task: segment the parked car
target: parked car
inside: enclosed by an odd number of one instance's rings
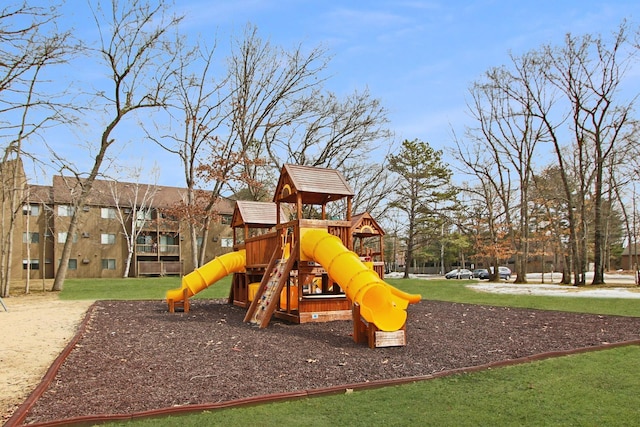
[[[511,271],[508,267],[504,266],[499,266],[498,269],[499,274],[499,278],[503,280],[510,280],[511,276]],[[488,280],[490,276],[490,275],[489,271],[493,272],[493,267],[490,267],[490,270],[484,270],[484,272],[480,274],[479,274],[478,278],[481,279]]]
[[[475,269],[472,271],[474,279],[475,278],[480,278],[480,275],[486,273],[488,274],[488,271],[485,269]]]
[[[469,279],[473,278],[473,274],[470,270],[466,269],[455,269],[445,274],[445,278],[447,279],[451,279],[455,278],[460,279]]]

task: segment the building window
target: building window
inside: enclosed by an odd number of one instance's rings
[[[102,269],[105,270],[115,270],[116,268],[116,260],[114,259],[103,259],[101,260],[102,264]]]
[[[58,208],[58,216],[63,217],[73,216],[75,209],[73,206],[69,205],[59,205]]]
[[[66,232],[59,232],[58,235],[58,243],[64,243],[66,242],[68,233]],[[77,234],[76,232],[73,236],[73,243],[76,243],[77,241]]]
[[[233,247],[233,238],[221,238],[221,247]]]
[[[108,234],[105,233],[101,234],[101,243],[105,245],[110,244],[115,244],[116,239],[116,235],[114,234]]]
[[[40,213],[40,206],[36,204],[26,204],[24,205],[23,206],[23,215],[38,216]]]
[[[105,208],[101,208],[101,218],[106,219],[115,219],[116,217],[116,209],[111,207],[107,207]]]
[[[144,225],[148,222],[152,220],[152,210],[150,209],[143,209],[136,211],[136,222],[138,227],[144,227]]]
[[[77,270],[77,266],[78,264],[77,259],[69,259],[68,265],[68,269],[71,270]],[[60,264],[60,261],[62,260],[59,260],[58,264]]]
[[[177,236],[167,235],[159,235],[159,252],[164,255],[177,255],[179,252],[179,241]]]
[[[230,215],[225,214],[221,214],[221,224],[226,225],[230,225],[232,221],[232,216]]]
[[[23,270],[27,270],[28,268],[32,270],[39,270],[39,260],[37,259],[31,259],[30,261],[27,259],[23,259]]]
[[[39,243],[39,233],[35,232],[23,232],[23,243]]]

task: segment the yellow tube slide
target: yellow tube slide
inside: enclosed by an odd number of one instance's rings
[[[345,247],[339,238],[322,229],[302,229],[301,234],[301,249],[304,256],[320,264],[328,273],[331,278],[341,286],[350,300],[359,304],[362,317],[367,321],[374,324],[382,331],[395,331],[400,329],[404,326],[407,315],[405,310],[409,303],[419,302],[422,296],[408,294],[401,291],[384,282],[374,271],[370,269],[359,259],[358,255]]]
[[[174,301],[182,301],[184,298],[183,290],[187,288],[187,297],[191,297],[229,274],[243,271],[246,263],[246,254],[245,250],[234,251],[215,258],[204,265],[183,277],[181,287],[167,291],[166,296],[167,301],[171,299]]]

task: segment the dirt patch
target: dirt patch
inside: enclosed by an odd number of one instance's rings
[[[526,357],[546,352],[561,351],[640,339],[640,318],[630,318],[426,301],[410,306],[407,328],[408,344],[404,347],[371,349],[354,343],[351,336],[353,323],[347,321],[294,325],[273,320],[268,328],[262,330],[243,322],[244,310],[221,301],[193,300],[192,312],[169,314],[162,301],[126,302],[98,301],[91,311],[87,329],[47,390],[29,412],[26,422],[33,423],[97,414],[126,414],[176,406],[221,402],[266,394],[299,391],[371,381],[427,375],[449,370]]]
[[[5,421],[39,383],[48,368],[76,332],[77,327],[92,301],[60,301],[56,293],[37,293],[28,295],[14,296],[2,300],[9,311],[5,311],[0,305],[0,323],[2,327],[2,346],[0,350],[0,411],[2,415],[1,421]]]

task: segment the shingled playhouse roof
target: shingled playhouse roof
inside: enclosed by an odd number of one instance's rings
[[[289,164],[285,164],[282,169],[274,197],[274,202],[287,202],[292,203],[296,201],[296,194],[301,193],[303,203],[310,204],[323,204],[327,202],[353,196],[354,192],[342,174],[337,170]]]
[[[245,225],[256,228],[269,228],[274,226],[277,224],[276,203],[270,202],[248,201],[236,201],[236,202],[231,225],[233,227],[237,227]],[[281,213],[281,218],[284,219],[285,217],[283,213]]]
[[[386,235],[383,229],[368,212],[364,212],[353,216],[352,219],[352,233],[359,236],[364,237],[369,237],[379,235]]]

